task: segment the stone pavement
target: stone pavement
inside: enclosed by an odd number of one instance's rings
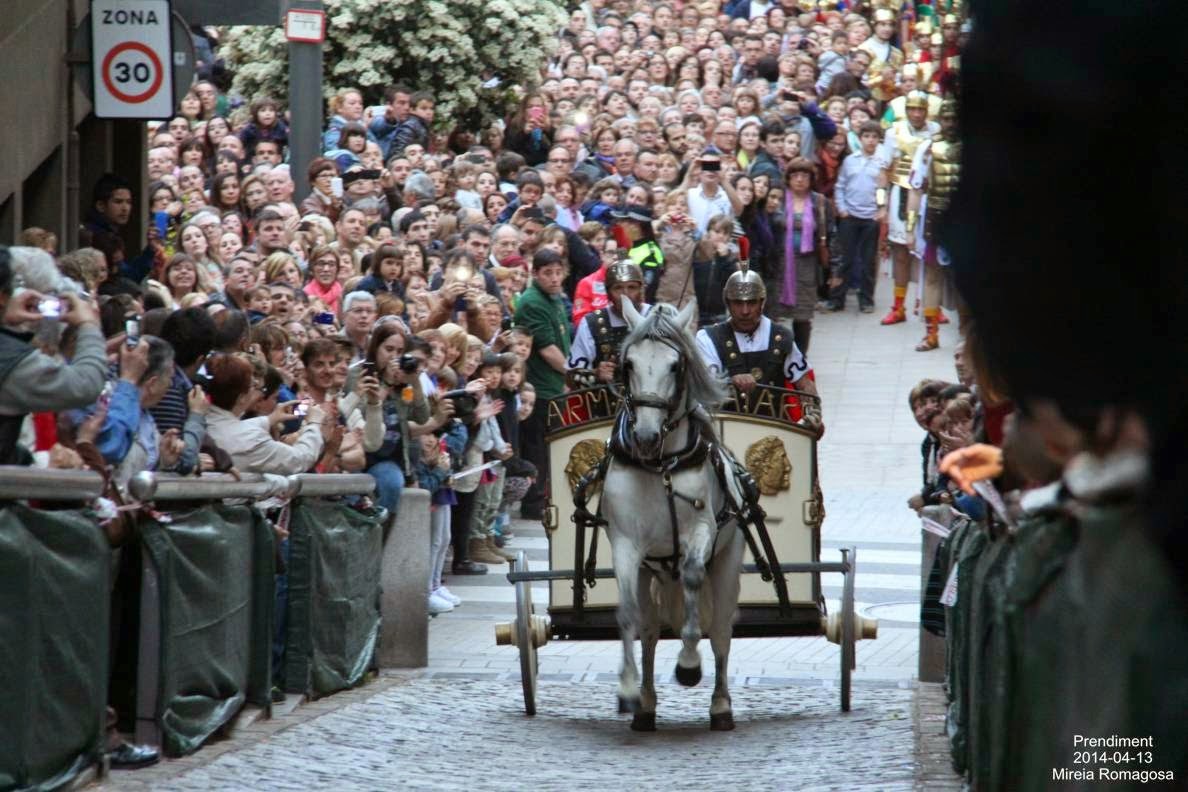
[[[663,783],[685,789],[776,790],[864,790],[957,789],[941,778],[927,785],[914,757],[920,737],[914,728],[914,691],[896,686],[856,686],[853,712],[840,713],[834,696],[822,686],[754,685],[733,690],[737,729],[729,733],[709,732],[707,714],[711,687],[705,682],[691,690],[668,684],[659,687],[658,731],[652,735],[630,732],[626,716],[615,715],[613,687],[576,683],[550,684],[548,703],[534,719],[521,715],[518,686],[499,681],[398,675],[302,708],[290,716],[252,727],[237,740],[213,744],[192,757],[140,771],[114,773],[99,789],[198,791],[217,790],[400,790],[460,789],[497,790],[647,789]]]
[[[820,314],[809,353],[824,401],[827,432],[819,447],[820,480],[826,497],[822,560],[837,558],[837,547],[858,546],[856,597],[863,613],[880,618],[879,639],[858,644],[852,713],[839,712],[839,648],[818,637],[735,640],[729,668],[738,730],[711,734],[706,727],[712,674],[690,691],[671,683],[677,641],[662,641],[658,653],[658,733],[632,734],[613,706],[619,651],[617,642],[554,642],[541,649],[537,717],[524,717],[516,648],[494,646],[493,624],[512,617],[515,595],[502,567],[485,576],[448,580],[465,605],[434,620],[430,630],[430,667],[423,672],[387,673],[366,685],[248,726],[188,757],[134,773],[115,773],[100,788],[125,790],[420,789],[643,789],[662,784],[694,789],[959,789],[959,780],[949,771],[943,731],[944,698],[939,686],[915,683],[920,559],[919,524],[904,503],[920,483],[919,432],[907,409],[906,392],[922,377],[952,378],[953,325],[941,327],[942,350],[918,354],[912,349],[924,330],[917,321],[883,329],[876,314]],[[512,549],[525,548],[534,567],[545,567],[547,546],[540,526],[518,521]],[[822,576],[829,606],[840,597],[840,576]],[[546,587],[533,593],[539,613],[548,604]]]

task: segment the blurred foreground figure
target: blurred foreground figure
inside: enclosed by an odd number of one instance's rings
[[[1184,236],[1184,157],[1113,158],[1119,150],[1117,111],[1134,106],[1151,118],[1181,118],[1185,104],[1185,64],[1175,40],[1184,14],[1181,4],[1146,2],[1116,5],[1057,2],[1045,6],[999,0],[970,3],[975,30],[962,57],[961,182],[941,232],[966,309],[979,374],[1016,403],[1016,432],[1031,438],[1063,473],[1051,486],[1026,493],[1018,521],[1001,540],[999,568],[983,577],[1003,586],[988,607],[995,638],[982,646],[990,661],[986,679],[971,681],[969,758],[974,789],[1044,789],[1071,780],[1075,789],[1120,782],[1125,789],[1143,782],[1136,772],[1174,772],[1174,786],[1188,771],[1188,638],[1184,530],[1188,521],[1188,349],[1183,317],[1188,305]],[[1078,762],[1076,753],[1108,744],[1076,742],[1080,738],[1126,738],[1117,746],[1133,760]],[[1183,134],[1176,123],[1147,128],[1143,148],[1152,152],[1175,151]],[[1142,754],[1135,765],[1131,739],[1142,739]],[[1002,463],[1012,471],[1012,448],[1008,444]]]

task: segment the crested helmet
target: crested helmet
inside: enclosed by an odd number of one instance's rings
[[[759,274],[748,267],[745,262],[741,262],[738,270],[729,276],[723,291],[723,301],[740,300],[744,301],[755,300],[764,300],[766,296],[766,290],[763,280]]]

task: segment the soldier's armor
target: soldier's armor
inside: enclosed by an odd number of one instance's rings
[[[768,350],[752,352],[740,352],[736,343],[734,330],[728,319],[710,327],[707,331],[727,375],[731,377],[742,374],[751,374],[758,384],[784,388],[787,378],[784,371],[784,364],[793,347],[793,334],[790,329],[772,322]]]
[[[891,182],[906,190],[911,190],[910,178],[913,161],[917,148],[930,138],[913,134],[913,128],[906,118],[895,123],[892,128],[895,138],[896,146],[899,153],[897,158],[892,165]]]
[[[620,345],[630,330],[626,324],[619,326],[613,326],[610,321],[609,308],[605,307],[587,314],[583,319],[594,342],[594,358],[589,364],[590,369],[596,369],[600,363],[608,361],[617,362]],[[621,382],[621,367],[616,366],[615,373],[615,382]]]
[[[960,141],[935,138],[931,144],[931,160],[927,180],[927,198],[924,233],[926,240],[932,241],[936,223],[940,216],[948,209],[951,198],[955,192],[959,181],[961,145]]]
[[[904,62],[904,53],[898,47],[890,46],[888,59],[884,61],[880,52],[881,47],[870,44],[869,40],[858,47],[871,55],[871,62],[866,75],[866,80],[875,99],[886,102],[892,97],[887,95],[882,85],[882,71],[889,66],[898,74]]]

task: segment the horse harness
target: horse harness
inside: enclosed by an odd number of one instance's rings
[[[680,578],[679,527],[676,510],[676,499],[681,499],[699,510],[705,507],[704,500],[683,494],[673,488],[672,475],[682,470],[698,467],[710,460],[726,497],[724,505],[714,517],[718,529],[733,518],[741,530],[764,581],[773,582],[782,616],[791,614],[787,585],[765,522],[766,513],[759,504],[759,491],[753,477],[714,436],[700,420],[689,420],[686,443],[681,451],[653,459],[641,459],[633,450],[630,434],[636,407],[651,407],[666,410],[669,416],[662,425],[660,441],[662,447],[666,435],[698,407],[683,406],[684,358],[678,354],[679,361],[675,381],[681,384],[667,400],[652,394],[632,394],[625,376],[619,413],[601,461],[580,479],[574,491],[574,521],[577,529],[574,592],[574,611],[580,617],[583,607],[585,586],[593,588],[596,583],[598,528],[608,525],[602,516],[601,499],[595,514],[588,511],[587,504],[595,489],[604,479],[611,460],[660,475],[664,484],[671,526],[672,552],[666,556],[647,556],[644,562],[658,565],[650,568],[657,573],[666,572],[674,581]],[[732,475],[741,489],[741,502],[735,503],[727,480]],[[592,532],[589,551],[584,560],[586,529]],[[715,549],[720,530],[713,541]]]

